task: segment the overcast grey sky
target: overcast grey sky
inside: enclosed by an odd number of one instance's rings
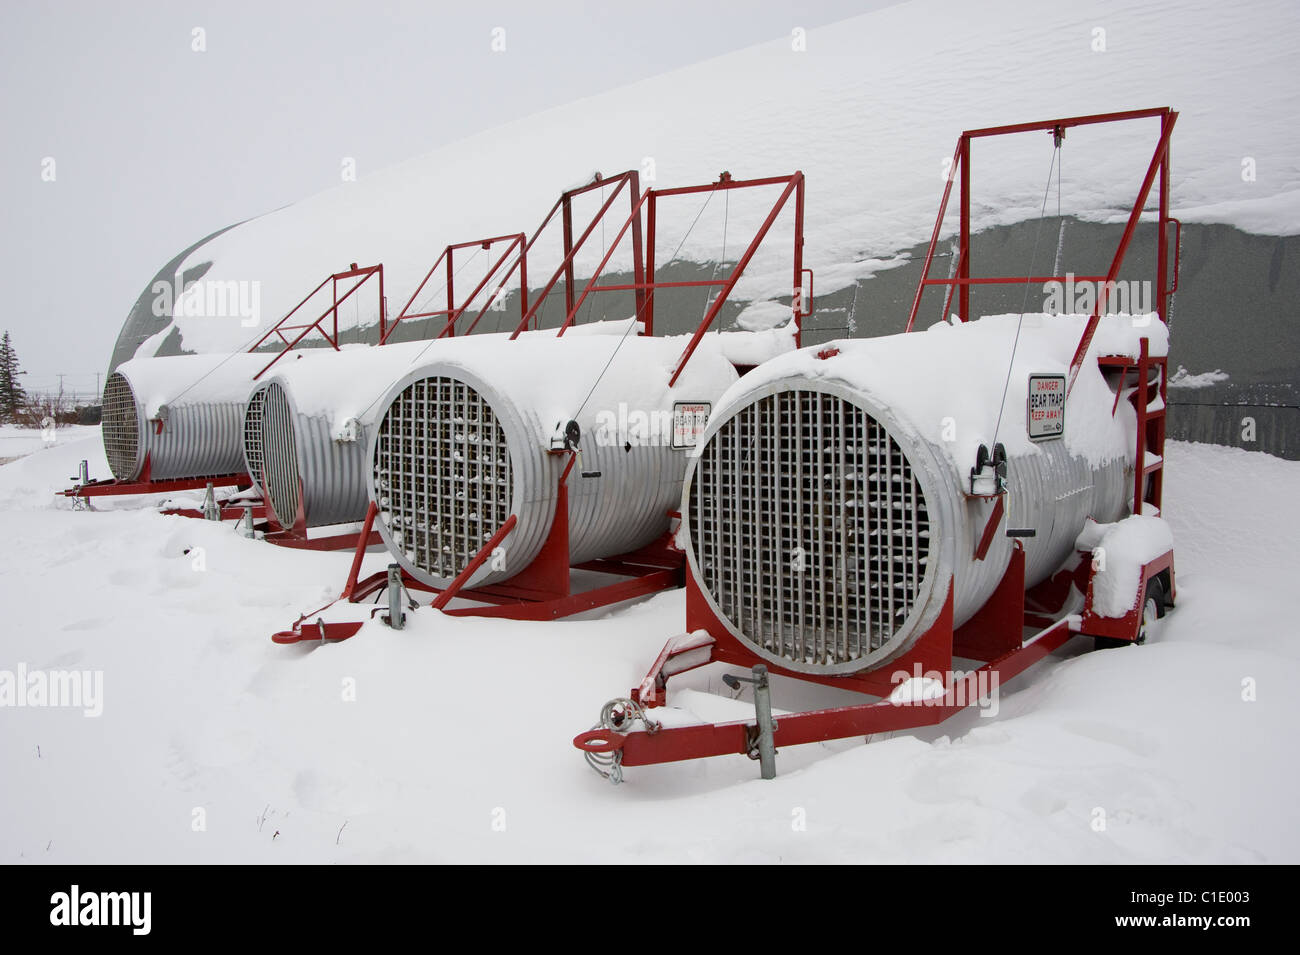
[[[68,388],[92,389],[130,306],[160,266],[190,243],[221,227],[292,202],[339,183],[340,156],[355,157],[359,176],[503,122],[727,52],[888,5],[888,0],[827,0],[732,2],[657,0],[648,3],[508,2],[195,2],[160,0],[21,2],[7,2],[0,39],[3,229],[0,270],[6,300],[0,330],[10,329],[30,387],[49,388],[64,371]],[[492,55],[489,44],[494,26],[506,28],[507,55]],[[195,52],[194,29],[202,28],[206,51]]]

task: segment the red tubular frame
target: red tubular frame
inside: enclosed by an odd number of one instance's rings
[[[980,690],[1009,681],[1078,634],[1136,641],[1142,622],[1141,596],[1152,578],[1161,577],[1171,602],[1175,595],[1172,551],[1142,566],[1134,607],[1122,618],[1103,618],[1092,613],[1094,573],[1087,562],[1030,591],[1025,592],[1023,550],[1017,541],[1008,570],[990,602],[962,627],[952,628],[952,591],[940,619],[905,655],[879,669],[843,677],[813,677],[766,663],[773,674],[854,690],[881,698],[874,702],[778,716],[773,738],[777,747],[936,725],[977,701]],[[573,739],[576,748],[595,753],[619,753],[625,767],[752,752],[754,720],[664,728],[654,725],[625,732],[603,729],[588,730]],[[665,704],[668,677],[716,662],[748,667],[760,661],[721,624],[705,604],[697,584],[688,574],[687,633],[698,636],[683,648],[680,637],[668,643],[645,678],[629,695],[649,711]],[[984,661],[981,667],[950,683],[943,699],[898,704],[888,701],[898,673],[951,675],[955,657]],[[1060,604],[1072,585],[1086,590],[1083,618],[1062,615]],[[1021,636],[1026,627],[1041,628],[1026,641]],[[672,667],[674,659],[690,653],[690,660]],[[1057,604],[1055,612],[1039,609],[1045,604]]]
[[[433,588],[402,571],[403,585],[409,590],[437,594],[430,606],[451,616],[483,616],[533,620],[553,619],[679,586],[683,578],[683,555],[666,539],[641,551],[583,565],[579,568],[625,577],[623,581],[575,593],[569,583],[567,479],[576,457],[573,452],[559,452],[570,456],[558,485],[555,517],[543,548],[530,567],[501,584],[468,589],[464,585],[514,527],[516,518],[512,514],[482,547],[464,570],[445,588]],[[358,580],[364,554],[375,534],[376,503],[371,502],[358,540],[349,574],[340,597],[316,611],[300,616],[291,628],[271,635],[275,643],[348,639],[359,631],[373,611],[366,615],[346,614],[350,619],[325,622],[321,615],[337,604],[358,605],[387,587],[388,579],[386,570]],[[458,597],[479,605],[447,609],[448,602]]]
[[[1076,280],[1113,282],[1117,276],[1157,174],[1160,178],[1157,271],[1157,311],[1163,321],[1167,311],[1167,297],[1174,290],[1168,287],[1169,161],[1169,143],[1178,114],[1167,107],[1081,116],[971,130],[961,133],[952,161],[952,171],[947,180],[905,330],[913,331],[924,290],[931,286],[950,286],[945,303],[945,317],[955,288],[959,299],[958,316],[961,321],[969,321],[969,291],[972,284],[1011,284],[1029,282],[1065,281],[1065,276],[1038,277],[1018,276],[971,278],[971,240],[970,200],[971,188],[971,143],[975,139],[1037,131],[1057,134],[1074,127],[1153,118],[1160,118],[1160,134],[1146,174],[1133,205],[1124,231],[1106,276],[1078,276]],[[960,176],[960,215],[958,260],[953,278],[933,278],[929,275],[951,194],[954,176]],[[1071,388],[1104,307],[1108,284],[1099,296],[1093,315],[1071,366],[1069,382]]]
[[[975,702],[980,688],[996,673],[999,680],[1010,680],[1075,636],[1062,620],[1033,637],[1022,649],[1005,654],[966,675],[949,688],[942,700],[903,704],[887,701],[781,715],[776,722],[773,742],[780,747],[936,725]],[[635,766],[733,754],[747,755],[751,748],[752,722],[743,720],[717,724],[704,724],[623,735],[599,730],[581,734],[574,743],[594,752],[621,751],[623,766]]]
[[[670,386],[676,382],[701,339],[712,326],[759,246],[763,243],[791,195],[795,196],[792,263],[793,315],[796,348],[800,344],[802,320],[812,314],[812,271],[802,265],[805,179],[800,171],[788,175],[749,180],[733,180],[727,173],[714,183],[664,189],[649,189],[632,203],[629,215],[607,248],[605,255],[576,299],[566,293],[566,315],[558,333],[561,337],[575,322],[578,313],[589,295],[598,292],[633,291],[636,295],[636,315],[644,326],[644,336],[654,334],[654,297],[656,290],[672,288],[716,287],[721,289],[694,332],[670,379]],[[721,277],[707,280],[657,281],[655,261],[659,202],[665,199],[723,191],[785,186],[734,267]],[[633,239],[634,281],[629,283],[596,284],[629,229]],[[514,334],[518,336],[538,310],[562,273],[571,278],[573,258],[617,197],[612,194],[571,250]],[[640,267],[642,214],[646,215],[645,264]],[[805,272],[809,277],[809,293],[804,296],[801,281]],[[585,192],[614,180],[605,180],[582,187]],[[625,173],[635,187],[635,173]]]
[[[534,323],[549,294],[561,278],[565,279],[565,320],[560,330],[561,335],[576,313],[573,264],[577,254],[613,206],[623,190],[627,188],[630,214],[597,271],[598,276],[626,231],[631,227],[636,315],[643,311],[645,269],[639,208],[642,200],[638,172],[629,170],[612,177],[604,178],[597,174],[590,183],[563,192],[526,244],[525,254],[531,250],[558,212],[562,217],[564,255],[561,262],[531,306],[526,310],[510,338],[515,339]],[[613,190],[592,218],[576,243],[573,239],[573,221],[572,204],[574,199],[584,194],[613,185]],[[597,291],[615,290],[612,286],[591,289]],[[646,334],[653,334],[648,327]]]
[[[140,494],[203,489],[210,483],[216,487],[245,487],[252,486],[248,474],[232,474],[212,477],[164,480],[143,480],[132,482],[120,482],[114,479],[99,480],[65,489],[60,493],[64,496],[85,498],[103,496],[136,495]]]
[[[526,314],[528,298],[526,249],[528,240],[522,232],[448,245],[434,262],[399,314],[381,335],[380,345],[385,344],[402,320],[447,316],[447,322],[435,338],[455,336],[455,324],[489,284],[511,255],[515,256],[513,264],[502,274],[466,332],[471,333],[478,322],[503,291],[505,284],[516,271],[520,272],[521,292],[521,315]],[[459,306],[455,305],[454,282],[456,271],[454,264],[455,251],[474,248],[490,252],[491,247],[506,242],[505,247],[493,262],[484,277]],[[436,272],[445,263],[446,308],[424,312],[410,312],[410,308]]]
[[[389,342],[401,321],[445,316],[447,320],[434,339],[456,336],[458,322],[487,289],[486,299],[462,334],[472,334],[517,269],[520,281],[520,323],[511,336],[514,340],[529,324],[560,277],[565,276],[570,321],[576,309],[572,307],[572,263],[579,250],[612,207],[620,192],[628,187],[632,210],[639,208],[639,176],[634,170],[604,180],[598,175],[588,184],[563,192],[530,238],[523,233],[512,233],[446,245],[393,321],[387,322],[381,307],[380,346]],[[530,309],[527,255],[558,213],[562,215],[564,231],[564,259]],[[358,534],[349,533],[321,538],[309,538],[302,514],[292,528],[281,528],[268,518],[267,541],[285,546],[323,550],[371,547],[381,542],[378,533],[368,529]],[[458,306],[455,293],[456,252],[468,249],[490,250],[504,244],[479,282]],[[572,241],[573,218],[571,205],[576,197],[613,185],[614,191],[590,221],[577,244]],[[410,309],[440,269],[444,275],[445,308],[416,312]],[[285,326],[285,322],[330,280],[326,279],[259,341],[259,345],[280,328],[303,328],[302,334],[285,348],[286,352],[320,322],[306,326]],[[635,276],[639,284],[643,280],[640,220],[632,223]],[[333,338],[321,327],[324,338],[337,348],[337,327]],[[339,274],[335,280],[367,270]],[[409,585],[418,589],[418,584],[412,580]],[[626,223],[619,239],[628,228]],[[382,266],[380,270],[382,299]]]
[[[763,241],[791,195],[795,194],[795,212],[792,293],[795,299],[792,305],[792,319],[795,323],[795,347],[801,345],[801,322],[811,311],[806,311],[802,287],[802,269],[805,180],[801,170],[790,175],[756,180],[736,181],[726,177],[711,185],[655,190],[650,198],[651,222],[655,219],[658,199],[702,193],[707,191],[740,189],[784,184],[784,188],[736,265],[724,280],[655,284],[661,288],[719,284],[723,287],[697,328],[673,372],[669,384],[675,384],[702,338],[711,326],[755,253]],[[653,295],[647,306],[649,317],[653,321]]]
[[[152,463],[151,456],[147,454],[140,473],[136,481],[124,482],[113,479],[96,480],[62,490],[61,495],[76,498],[163,493],[174,491],[204,489],[210,483],[215,488],[233,486],[241,490],[251,487],[254,482],[246,472],[188,478],[154,480],[151,475]],[[181,513],[186,509],[176,509],[173,513]]]
[[[334,350],[338,350],[338,307],[355,293],[374,276],[378,276],[378,291],[381,341],[386,335],[386,325],[383,268],[382,264],[360,268],[353,265],[350,269],[329,275],[257,341],[248,351],[255,352],[275,334],[285,346],[252,380],[257,380],[285,354],[295,347],[315,329]],[[332,281],[332,303],[313,321],[302,324],[287,324],[291,318],[319,292]],[[339,281],[359,278],[340,299],[338,292]],[[299,332],[291,341],[283,334],[285,330]],[[332,317],[332,335],[324,324],[325,319]]]
[[[795,345],[801,344],[801,321],[812,313],[812,271],[802,267],[805,178],[800,171],[788,175],[750,180],[735,180],[725,174],[715,183],[665,189],[649,189],[633,206],[630,214],[576,301],[571,303],[559,334],[563,334],[573,323],[589,293],[634,290],[638,295],[636,314],[644,324],[646,335],[652,335],[654,327],[654,295],[657,290],[671,288],[720,287],[720,291],[706,312],[674,369],[669,385],[675,384],[705,333],[710,329],[758,248],[766,238],[791,195],[795,195],[795,221],[793,233],[792,319],[795,323]],[[734,267],[723,277],[708,280],[660,281],[656,279],[655,258],[659,201],[675,197],[773,186],[785,186]],[[647,219],[645,280],[596,286],[597,281],[629,228],[637,235],[643,208]],[[802,282],[805,272],[809,277],[809,292],[804,296]]]

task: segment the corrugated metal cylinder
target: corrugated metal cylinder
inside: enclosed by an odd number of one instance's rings
[[[1068,560],[1087,518],[1110,522],[1127,514],[1132,487],[1132,409],[1122,400],[1117,413],[1092,390],[1086,399],[1066,402],[1066,420],[1081,433],[1101,435],[1094,443],[1107,449],[1100,458],[1074,454],[1062,439],[1034,443],[1018,442],[1009,444],[1006,511],[983,561],[973,556],[994,504],[966,493],[972,460],[960,460],[953,441],[937,440],[931,400],[907,401],[907,391],[878,392],[863,377],[840,378],[831,366],[806,360],[800,373],[759,375],[730,392],[706,430],[703,450],[687,471],[682,503],[687,553],[692,572],[719,619],[759,657],[794,671],[837,676],[878,667],[903,654],[938,618],[952,583],[956,626],[964,623],[990,598],[1005,572],[1014,544],[1005,534],[1007,527],[1035,529],[1035,536],[1024,539],[1027,587],[1046,579]],[[914,395],[980,374],[999,392],[1006,366],[981,368],[959,348],[925,353],[918,341]],[[1018,368],[1010,383],[1008,405],[1025,401],[1027,381]],[[874,340],[854,343],[855,355],[870,353]],[[1090,386],[1106,389],[1094,362]],[[974,413],[954,398],[953,415]]]
[[[388,388],[418,360],[463,348],[465,339],[436,340],[296,353],[276,366],[249,396],[244,419],[244,452],[248,471],[262,491],[276,521],[284,527],[294,527],[300,514],[307,528],[362,521],[368,504],[366,477],[368,437]],[[504,342],[508,335],[476,335],[475,343],[487,339]]]
[[[573,563],[625,553],[647,544],[666,531],[679,499],[688,452],[666,441],[610,441],[609,419],[621,405],[672,417],[673,400],[714,402],[737,377],[734,368],[715,347],[701,348],[675,390],[666,384],[681,341],[633,337],[621,342],[561,338],[509,344],[500,350],[531,358],[530,374],[523,375],[517,362],[498,366],[491,361],[435,360],[404,376],[388,393],[370,439],[368,489],[380,508],[376,525],[397,560],[418,579],[437,587],[450,583],[512,513],[517,521],[496,558],[483,564],[468,582],[472,587],[508,579],[532,563],[550,531],[556,504],[556,488],[568,456],[548,453],[555,430],[577,411],[584,392],[594,387],[577,419],[582,431],[581,454],[567,481],[571,557]],[[631,383],[652,367],[651,408]],[[537,385],[550,379],[567,397],[552,402]],[[603,375],[600,366],[614,351]]]
[[[244,471],[242,430],[246,398],[253,377],[270,359],[265,355],[240,354],[233,356],[204,355],[133,359],[116,368],[105,384],[102,432],[108,464],[116,480],[128,482],[140,479],[147,458],[150,463],[150,477],[154,480],[182,479],[225,475]]]
[[[339,436],[333,416],[325,414],[303,414],[297,408],[291,386],[278,377],[258,387],[250,398],[245,413],[244,450],[248,470],[261,489],[278,523],[285,527],[294,527],[301,510],[306,527],[314,527],[362,520],[367,504],[365,481],[365,441],[360,432],[345,439]]]

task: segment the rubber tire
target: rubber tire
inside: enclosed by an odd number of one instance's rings
[[[1094,637],[1094,649],[1099,650],[1135,645],[1141,645],[1145,643],[1148,635],[1147,630],[1146,607],[1154,601],[1156,620],[1163,618],[1165,614],[1165,599],[1163,583],[1158,577],[1153,577],[1148,582],[1142,605],[1143,609],[1143,619],[1139,626],[1139,632],[1137,638],[1133,641],[1118,638],[1106,637]]]
[[[1139,645],[1145,644],[1148,636],[1149,619],[1146,614],[1146,608],[1154,602],[1154,619],[1157,621],[1165,616],[1165,598],[1163,582],[1157,577],[1153,577],[1148,583],[1143,604],[1143,617],[1138,636],[1135,642]]]

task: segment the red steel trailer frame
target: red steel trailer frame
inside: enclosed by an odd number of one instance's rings
[[[120,496],[202,489],[211,484],[215,487],[233,487],[244,490],[252,486],[252,479],[245,473],[178,479],[152,480],[149,476],[151,469],[151,459],[147,455],[139,479],[131,482],[123,482],[112,479],[95,480],[75,485],[60,492],[62,496],[83,499],[102,496]]]
[[[778,747],[936,725],[978,700],[989,685],[1009,680],[1080,634],[1120,643],[1139,643],[1145,640],[1149,597],[1153,592],[1158,616],[1176,597],[1172,550],[1143,565],[1131,610],[1121,618],[1106,618],[1093,611],[1093,582],[1098,570],[1084,553],[1050,579],[1026,591],[1024,548],[1017,538],[1007,570],[990,600],[960,627],[954,627],[952,583],[940,619],[902,656],[875,670],[838,677],[810,675],[767,664],[769,672],[880,697],[878,702],[782,715],[771,726],[771,737],[763,742],[758,719],[665,728],[651,716],[663,704],[669,677],[716,661],[749,668],[765,665],[714,614],[692,574],[686,574],[686,632],[668,642],[644,679],[625,698],[607,703],[600,725],[573,738],[575,747],[613,766],[608,776],[617,783],[624,767],[739,753],[760,759],[761,742]],[[1067,129],[1080,126],[1158,118],[1161,132],[1107,275],[1091,278],[1105,282],[1072,360],[1068,384],[1074,382],[1157,176],[1159,180],[1157,292],[1158,320],[1165,321],[1169,296],[1177,289],[1177,251],[1170,286],[1168,226],[1179,223],[1169,215],[1170,139],[1178,113],[1164,108],[1058,119],[962,132],[954,157],[955,175],[961,175],[958,261],[951,280],[928,277],[953,183],[949,176],[907,325],[912,331],[923,292],[931,285],[948,285],[945,313],[956,289],[960,320],[969,320],[969,288],[976,284],[1063,281],[1058,277],[971,277],[971,144],[975,139],[1037,131],[1051,132],[1058,147]],[[1101,356],[1099,363],[1119,378],[1113,413],[1126,390],[1138,416],[1133,513],[1158,513],[1161,504],[1167,376],[1166,357],[1148,354],[1148,339],[1142,338],[1139,357]],[[940,674],[947,688],[942,698],[903,703],[890,701],[899,673]],[[982,560],[1005,515],[1001,494],[974,555]],[[1082,614],[1066,614],[1067,601],[1075,588],[1086,596]],[[954,659],[975,660],[982,665],[953,680]]]
[[[715,184],[649,191],[636,196],[637,177],[633,171],[616,177],[619,184],[578,241],[570,246],[571,228],[566,225],[566,254],[559,268],[523,316],[512,340],[525,330],[562,274],[566,279],[566,316],[557,333],[561,337],[574,321],[588,294],[604,291],[634,291],[637,303],[636,317],[645,323],[642,335],[652,333],[654,292],[664,288],[718,286],[721,292],[704,315],[677,364],[673,381],[690,359],[701,337],[714,323],[724,303],[791,196],[795,196],[793,237],[792,312],[797,347],[802,320],[812,313],[812,297],[801,292],[802,277],[812,273],[802,267],[804,174],[738,181],[724,173]],[[668,536],[636,552],[574,565],[569,551],[567,480],[574,463],[574,449],[556,449],[549,453],[569,456],[557,483],[556,506],[550,532],[538,555],[526,569],[502,583],[467,590],[464,585],[515,525],[511,516],[491,537],[462,572],[444,589],[432,588],[402,571],[402,582],[406,589],[438,594],[430,606],[451,615],[502,616],[514,619],[550,620],[682,585],[685,559]],[[727,275],[711,281],[656,282],[653,266],[658,202],[669,198],[775,186],[783,187],[766,218]],[[380,608],[374,606],[368,613],[343,610],[344,620],[324,620],[324,613],[339,604],[357,605],[380,594],[389,585],[386,572],[358,580],[366,546],[358,542],[348,578],[338,599],[300,617],[290,629],[273,634],[272,640],[281,644],[352,637]],[[572,269],[574,256],[625,186],[631,190],[631,212],[580,295],[573,297]],[[633,244],[634,282],[596,285],[617,246],[630,232]],[[572,589],[572,569],[617,575],[625,580],[583,591]],[[564,195],[568,198],[617,181],[598,179]],[[368,541],[378,509],[371,502],[361,537]],[[641,215],[647,209],[645,264],[641,264]],[[564,196],[552,209],[542,227],[559,211],[570,221]],[[445,609],[456,596],[479,605]]]

